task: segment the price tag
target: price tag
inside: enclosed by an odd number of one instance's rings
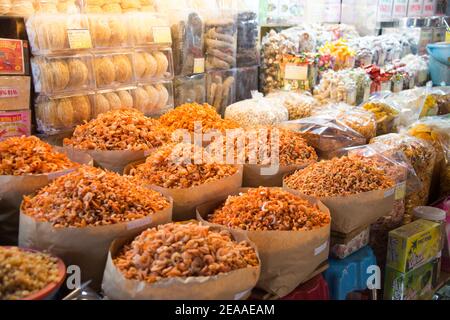
[[[205,69],[205,58],[195,58],[194,61],[193,73],[195,74],[204,73]]]
[[[92,48],[92,42],[90,34],[88,29],[68,29],[67,32],[68,33],[69,47],[72,49],[88,49]]]
[[[450,32],[448,31],[446,31],[445,40],[446,43],[450,43]]]
[[[406,194],[406,183],[400,183],[402,184],[398,185],[395,191],[395,200],[400,200],[404,199],[404,198]]]
[[[154,43],[172,43],[171,32],[170,28],[168,27],[153,27],[152,30],[153,35]]]
[[[290,80],[307,80],[308,74],[308,66],[300,66],[292,64],[287,64],[285,68],[285,73],[284,75],[285,79]]]

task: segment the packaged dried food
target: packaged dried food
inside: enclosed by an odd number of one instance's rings
[[[31,135],[31,127],[32,117],[31,110],[19,110],[17,111],[0,111],[0,141],[12,137],[28,136]]]
[[[213,157],[204,149],[191,144],[182,143],[164,146],[160,148],[147,158],[144,164],[138,164],[127,168],[125,172],[134,176],[146,186],[152,189],[156,190],[173,199],[174,203],[173,218],[176,221],[183,221],[195,218],[195,208],[199,205],[206,202],[214,200],[235,191],[242,186],[242,175],[243,171],[241,166],[217,163]]]
[[[238,68],[253,66],[258,66],[260,61],[258,44],[259,40],[258,7],[254,8],[248,8],[253,10],[241,10],[237,16],[237,50],[236,57],[237,61],[236,64]]]
[[[37,299],[42,290],[47,288],[56,291],[63,282],[66,270],[64,264],[61,260],[48,254],[16,247],[4,247],[0,246],[0,272],[2,275],[2,282],[0,286],[0,300],[19,300],[26,299],[28,300]]]
[[[252,92],[253,98],[251,99],[241,101],[228,106],[225,110],[225,119],[229,119],[234,121],[244,128],[251,128],[260,125],[274,125],[288,120],[288,111],[282,103],[282,102],[276,99],[266,98],[257,92]]]
[[[130,85],[134,83],[134,73],[133,56],[131,52],[125,52],[107,53],[98,53],[94,55],[94,59],[93,61],[96,84],[97,88],[114,88],[120,86]]]
[[[168,12],[171,23],[172,45],[175,75],[187,76],[196,73],[203,73],[205,66],[204,54],[203,50],[204,46],[204,25],[203,18],[200,13],[193,10],[186,9],[182,9],[178,8],[171,8]]]
[[[174,105],[173,98],[173,91],[172,82],[160,82],[158,83],[151,83],[144,85],[140,85],[132,91],[135,103],[134,108],[135,108],[143,113],[147,116],[159,116],[163,114],[172,109]]]
[[[69,33],[74,32],[79,32],[84,33],[86,43],[81,44],[83,48],[88,49],[92,47],[91,36],[89,32],[89,23],[87,16],[78,14],[65,14],[59,13],[55,14],[43,13],[41,14],[36,14],[29,18],[26,23],[27,35],[28,33],[31,49],[33,54],[42,54],[58,52],[73,49],[80,49],[68,40],[70,40]]]
[[[173,74],[172,51],[170,48],[162,48],[157,50],[150,48],[141,48],[135,50],[133,54],[134,64],[134,69],[136,81],[141,82],[145,82],[159,80],[169,80],[173,78]]]
[[[343,235],[338,233],[332,232],[330,242],[330,254],[335,258],[344,259],[354,253],[361,249],[369,244],[370,227],[366,227],[368,226],[362,228],[355,231],[348,235]]]
[[[399,119],[399,115],[400,111],[398,106],[386,102],[382,99],[371,99],[367,102],[362,104],[361,107],[366,110],[374,114],[376,120],[377,126],[377,131],[376,135],[378,136],[391,133],[398,131],[397,130]]]
[[[171,46],[172,40],[169,22],[167,16],[158,13],[150,12],[131,12],[126,15],[128,23],[128,30],[130,42],[133,46],[156,45],[166,46]]]
[[[266,291],[281,297],[289,293],[310,276],[318,266],[328,258],[328,240],[330,236],[330,211],[319,201],[311,199],[294,192],[289,192],[280,188],[260,188],[252,189],[241,189],[223,200],[204,204],[197,209],[199,219],[204,219],[211,223],[222,225],[233,230],[243,230],[256,245],[261,259],[261,274],[257,286]]]
[[[388,134],[371,139],[371,143],[385,144],[394,151],[398,151],[402,152],[413,168],[420,181],[421,185],[418,190],[413,190],[415,189],[407,184],[407,192],[405,200],[405,214],[407,221],[411,221],[413,210],[416,206],[424,205],[428,203],[428,197],[430,189],[436,153],[433,149],[432,145],[427,142],[411,136],[403,134]]]
[[[253,243],[249,241],[246,235],[233,231],[228,231],[223,228],[202,225],[191,222],[180,224],[171,223],[146,230],[136,237],[114,242],[111,248],[106,267],[102,287],[107,297],[111,299],[190,299],[194,297],[198,299],[242,299],[249,295],[256,283],[260,273],[260,263],[257,251]],[[171,259],[146,259],[158,253],[173,255]],[[194,259],[192,250],[200,253]],[[197,249],[189,249],[194,242]]]
[[[237,34],[237,29],[236,18],[232,12],[228,12],[224,10],[220,15],[205,19],[205,57],[206,55],[205,67],[206,71],[217,70],[227,70],[236,67]]]
[[[128,16],[119,14],[88,14],[89,25],[89,29],[92,39],[93,47],[98,49],[113,48],[120,48],[129,46],[130,44],[128,25]]]
[[[236,101],[236,68],[231,70],[221,71],[211,71],[207,72],[206,77],[206,85],[207,103],[214,107],[219,114],[223,115],[227,106],[228,106]]]
[[[201,104],[206,103],[206,79],[205,74],[195,74],[197,75],[185,76],[181,76],[175,77],[174,82],[174,93],[175,107],[186,103],[193,103],[195,102]]]
[[[59,148],[51,146],[32,136],[33,137],[23,137],[11,138],[0,142],[0,241],[0,245],[13,245],[17,244],[17,239],[19,219],[19,209],[23,196],[34,192],[59,176],[66,174],[73,170],[81,164],[92,164],[92,159],[87,155],[80,155],[68,152]]]
[[[396,180],[386,171],[386,163],[384,158],[376,157],[366,157],[359,155],[351,155],[329,160],[323,160],[298,171],[284,178],[283,185],[287,188],[294,190],[306,195],[316,197],[325,203],[330,209],[332,213],[332,230],[345,234],[349,233],[360,227],[373,223],[379,218],[387,215],[391,212],[395,198],[395,191],[398,185]]]
[[[26,18],[29,17],[35,13],[34,2],[33,0],[11,0],[10,3],[10,8],[8,14],[9,16],[24,17]]]
[[[75,171],[55,180],[32,196],[25,197],[21,207],[19,234],[19,246],[24,247],[30,247],[55,253],[68,265],[77,265],[82,269],[81,281],[93,280],[93,287],[98,288],[101,281],[110,243],[116,238],[134,236],[146,228],[171,221],[172,202],[156,191],[146,189],[134,183],[131,178],[120,176],[119,174],[92,167],[83,166]],[[102,210],[98,210],[100,202]],[[70,206],[71,211],[67,210]]]
[[[352,69],[355,64],[355,51],[348,45],[347,41],[343,39],[341,39],[334,41],[325,43],[325,45],[318,49],[321,54],[329,54],[335,58],[334,70],[348,69]]]
[[[33,58],[32,63],[33,78],[35,91],[41,93],[50,94],[88,90],[92,90],[94,87],[93,70],[92,62],[93,60],[91,54],[77,54],[79,55],[67,56],[56,56],[58,57],[42,56]]]
[[[450,191],[450,147],[450,115],[443,115],[445,116],[426,117],[412,124],[408,130],[408,134],[427,141],[431,142],[436,152],[436,157],[433,176],[433,181],[431,185],[435,188],[439,186],[439,193],[443,196],[447,195]],[[435,194],[433,191],[431,194]]]
[[[294,120],[311,117],[316,110],[321,108],[323,106],[313,97],[307,93],[301,93],[289,91],[275,91],[265,96],[268,98],[275,98],[280,99],[285,107],[289,113],[289,120]]]
[[[223,120],[212,106],[206,103],[202,105],[197,103],[188,103],[177,107],[174,110],[170,111],[159,118],[161,124],[169,128],[169,130],[173,132],[180,129],[184,129],[191,133],[197,132],[199,130],[203,133],[216,130],[219,131],[223,131],[227,129],[232,129],[239,128],[239,125],[235,122],[227,119]],[[196,127],[196,123],[200,124],[200,127]]]
[[[97,164],[109,170],[122,173],[126,165],[132,162],[144,159],[152,150],[171,140],[166,128],[162,127],[158,121],[145,117],[140,111],[133,109],[119,109],[100,114],[97,118],[85,124],[76,127],[71,138],[63,140],[66,148],[75,152],[88,153],[93,157]]]
[[[252,98],[251,91],[258,91],[258,83],[259,69],[258,65],[253,67],[242,67],[236,69],[236,102]]]
[[[48,134],[55,134],[64,131],[71,131],[75,126],[90,120],[94,106],[93,94],[83,94],[79,95],[58,96],[54,97],[50,96],[42,95],[37,98],[35,105],[36,119],[39,131]]]
[[[80,13],[81,9],[81,3],[75,0],[38,0],[35,5],[36,9],[36,12],[57,13],[64,13],[73,14]]]
[[[297,54],[283,54],[280,69],[280,77],[282,80],[283,90],[290,91],[302,90],[310,93],[316,85],[318,76],[318,71],[317,58],[315,54],[301,52]]]

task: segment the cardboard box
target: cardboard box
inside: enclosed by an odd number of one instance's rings
[[[25,110],[30,108],[30,81],[31,81],[29,76],[0,76],[0,111]]]
[[[20,136],[29,136],[31,133],[31,110],[23,110],[21,111],[0,111],[0,141],[11,137]]]
[[[405,273],[427,263],[436,258],[439,252],[442,248],[441,241],[441,225],[431,221],[421,219],[389,232],[387,259],[386,266],[400,272]]]
[[[15,39],[0,38],[0,75],[27,75],[29,71],[27,67],[29,63],[28,54],[28,45],[27,41]]]
[[[384,288],[384,300],[430,300],[433,293],[433,278],[437,268],[436,267],[439,260],[434,260],[414,270],[404,273],[399,272],[391,268],[387,268],[386,272]]]

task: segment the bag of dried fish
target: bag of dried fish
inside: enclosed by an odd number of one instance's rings
[[[233,164],[244,165],[242,186],[246,187],[257,187],[261,186],[272,187],[281,187],[283,176],[294,171],[305,167],[317,161],[318,157],[314,149],[303,139],[301,134],[284,129],[268,126],[261,126],[254,129],[239,129],[227,132],[226,138],[214,140],[206,149],[212,154],[222,158],[218,159],[228,164]]]
[[[143,164],[137,164],[126,168],[125,174],[129,174],[140,180],[144,186],[158,191],[167,196],[171,197],[174,203],[173,216],[173,221],[182,221],[195,218],[195,209],[199,204],[214,200],[230,193],[236,190],[242,186],[242,166],[217,163],[213,157],[205,149],[189,144],[181,143],[162,147],[149,156]]]
[[[104,275],[102,286],[105,295],[111,299],[170,299],[174,300],[207,299],[225,299],[229,300],[246,298],[257,282],[260,271],[260,261],[254,245],[245,235],[218,227],[206,226],[193,222],[178,224],[172,223],[145,230],[135,238],[115,241],[111,247]]]
[[[19,246],[24,247],[31,247],[41,250],[46,250],[62,258],[67,265],[75,265],[80,266],[82,281],[92,279],[94,288],[99,286],[102,276],[109,246],[114,239],[121,237],[134,236],[146,228],[171,221],[172,201],[157,192],[140,186],[132,179],[115,173],[91,167],[83,166],[75,171],[55,180],[47,186],[41,189],[34,195],[24,197],[21,209],[19,235]]]
[[[48,254],[14,247],[4,247],[0,246],[0,275],[2,280],[0,283],[0,300],[28,300],[39,299],[40,292],[46,288],[53,289],[50,293],[55,293],[65,278],[65,266],[59,259]]]
[[[64,139],[64,144],[67,149],[84,153],[91,155],[97,164],[106,169],[122,173],[124,168],[128,163],[143,159],[154,149],[170,141],[170,136],[166,128],[161,125],[159,121],[145,117],[142,113],[134,109],[119,109],[100,114],[97,118],[76,127],[71,138]]]
[[[255,243],[261,259],[261,274],[257,286],[262,289],[277,296],[282,297],[294,290],[297,286],[308,278],[328,257],[328,240],[330,236],[330,212],[322,203],[294,192],[289,192],[280,188],[269,188],[262,187],[251,189],[242,189],[223,200],[204,204],[197,209],[199,219],[204,220],[215,225],[221,225],[248,235],[249,239]]]
[[[91,164],[92,160],[88,155],[79,155],[64,151],[60,148],[54,147],[40,140],[37,137],[32,136],[28,137],[17,137],[8,139],[0,142],[0,245],[13,245],[17,244],[17,240],[19,221],[19,212],[20,204],[24,195],[30,194],[43,187],[56,178],[74,170],[81,164]]]
[[[338,232],[346,234],[358,228],[374,222],[379,218],[387,215],[391,212],[395,198],[396,181],[387,174],[383,167],[379,167],[377,159],[370,159],[360,156],[345,156],[329,160],[323,160],[285,177],[283,182],[285,187],[309,196],[316,197],[329,207],[332,213],[332,230]]]

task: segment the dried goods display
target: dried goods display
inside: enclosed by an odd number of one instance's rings
[[[237,67],[244,67],[259,65],[258,34],[259,36],[258,20],[257,13],[250,11],[246,11],[238,13],[237,18],[237,63]]]
[[[206,78],[206,87],[207,103],[214,107],[218,113],[223,114],[226,107],[235,102],[236,88],[236,70],[229,70],[227,71],[211,71],[207,73]]]
[[[266,96],[268,98],[275,98],[280,99],[285,107],[288,111],[289,115],[289,120],[293,120],[310,117],[312,116],[314,112],[322,107],[320,103],[315,98],[310,95],[306,93],[287,92],[281,91],[271,93]]]
[[[174,82],[174,96],[175,106],[179,106],[186,103],[206,103],[206,78],[204,74],[199,74],[197,75],[187,76],[183,76],[175,77]]]
[[[376,119],[377,125],[377,136],[394,132],[396,131],[398,123],[399,110],[396,108],[388,104],[381,101],[372,100],[362,105],[362,108],[374,114]]]
[[[236,69],[236,81],[235,86],[236,90],[235,97],[235,101],[240,101],[252,98],[252,91],[258,91],[259,67],[255,66],[253,67],[243,67]]]
[[[296,171],[295,173],[285,178],[284,182],[287,187],[299,191],[304,194],[319,197],[324,197],[343,196],[367,192],[375,190],[382,190],[394,187],[395,183],[385,172],[363,158],[345,156],[340,158],[335,158],[331,160],[323,160],[304,169]]]
[[[0,300],[14,300],[25,299],[35,294],[46,287],[52,284],[58,284],[61,280],[61,272],[58,259],[48,254],[37,252],[24,250],[16,247],[0,247],[0,273],[2,280],[0,283]]]
[[[162,114],[173,107],[173,99],[172,86],[171,82],[160,82],[162,83],[153,84],[141,85],[136,88],[132,90],[132,92],[134,99],[134,103],[133,107],[143,113],[147,116],[158,116]]]
[[[205,46],[206,56],[205,67],[207,71],[212,70],[228,70],[236,66],[237,35],[237,27],[235,19],[230,17],[222,17],[224,18],[209,19],[205,21]]]
[[[77,126],[74,131],[72,137],[64,140],[65,145],[72,146],[73,148],[87,150],[149,150],[160,146],[171,139],[165,128],[156,120],[145,117],[141,112],[131,109],[120,109],[111,111],[101,114],[95,119],[85,124]]]
[[[132,279],[149,283],[154,283],[166,278],[181,277],[185,278],[190,277],[212,276],[243,268],[259,265],[259,260],[255,250],[245,241],[239,242],[235,241],[231,233],[225,230],[217,231],[208,226],[203,226],[195,223],[177,224],[171,223],[146,230],[124,247],[114,259],[114,263],[124,276],[128,279]],[[168,255],[172,257],[169,259],[163,259]],[[155,255],[160,257],[155,260]]]
[[[237,167],[230,165],[216,163],[210,154],[209,154],[202,148],[195,147],[190,144],[177,144],[173,145],[168,145],[160,148],[147,158],[145,163],[137,166],[135,169],[131,170],[130,174],[143,181],[148,184],[175,189],[188,188],[219,180],[234,175],[237,171]]]
[[[77,170],[57,179],[37,192],[35,196],[26,196],[22,206],[23,214],[32,217],[36,220],[49,222],[56,228],[99,226],[109,225],[143,218],[169,207],[169,201],[158,192],[138,186],[128,177],[124,177],[115,173],[92,167],[82,166]],[[73,208],[69,212],[66,208]],[[76,214],[83,211],[82,215]]]
[[[33,136],[29,137],[11,138],[0,142],[0,175],[10,175],[17,176],[33,174],[42,174],[55,172],[70,169],[78,166],[79,165],[73,162],[64,154],[54,151],[50,145]]]

